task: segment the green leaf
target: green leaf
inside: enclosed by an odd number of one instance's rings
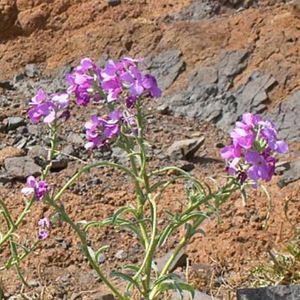
[[[157,294],[165,292],[169,290],[178,290],[181,295],[182,300],[183,298],[183,291],[188,291],[191,295],[193,299],[195,294],[193,287],[188,284],[189,283],[184,282],[178,277],[173,274],[169,274],[169,276],[165,277],[160,280],[156,281],[155,288],[156,286],[157,292],[155,296],[157,295]]]
[[[97,263],[98,264],[99,255],[103,253],[105,250],[109,248],[110,247],[106,245],[104,246],[103,246],[96,251],[95,256],[95,260]]]
[[[95,253],[93,249],[89,246],[87,246],[88,251],[90,256],[91,256],[94,261],[95,261]]]
[[[118,209],[114,212],[114,213],[112,217],[112,224],[115,224],[117,219],[118,219],[118,217],[124,213],[129,212],[133,213],[135,217],[136,213],[135,215],[135,210],[133,208],[129,207],[122,207]]]
[[[141,293],[142,293],[141,288],[136,280],[135,280],[130,276],[121,272],[116,271],[112,271],[111,274],[113,276],[118,277],[130,283],[136,287],[140,292]]]
[[[169,237],[172,233],[175,228],[174,228],[171,223],[170,225],[169,225],[164,229],[160,235],[159,239],[158,244],[159,247],[163,246]]]
[[[205,218],[202,220],[204,220],[209,217],[208,216],[206,213],[199,211],[192,211],[192,212],[188,214],[183,216],[182,218],[182,222],[185,223],[190,220],[194,218]]]
[[[123,269],[126,270],[131,270],[137,272],[139,271],[139,267],[137,265],[131,264],[127,264],[123,266]]]

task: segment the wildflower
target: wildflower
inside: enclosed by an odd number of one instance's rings
[[[25,196],[29,196],[33,194],[34,194],[35,199],[38,201],[40,201],[44,198],[48,191],[48,184],[44,181],[37,181],[33,176],[29,176],[27,179],[27,187],[24,187],[21,191]]]
[[[38,236],[39,240],[44,240],[48,237],[49,233],[49,230],[51,226],[51,223],[49,219],[45,217],[45,218],[40,219],[38,222],[39,229],[38,232]]]
[[[97,85],[97,79],[98,69],[91,59],[87,58],[81,59],[80,65],[76,67],[72,73],[66,75],[66,79],[69,85],[67,92],[69,94],[74,94],[75,96],[76,102],[78,105],[85,106],[91,101],[95,92],[94,88],[93,88],[96,83]]]
[[[39,123],[43,118],[43,122],[49,124],[60,118],[64,120],[68,118],[69,114],[68,110],[69,98],[68,94],[64,93],[60,94],[54,94],[48,97],[43,89],[40,89],[37,94],[37,95],[32,98],[29,104],[31,107],[28,112],[29,117],[33,123]]]
[[[127,57],[123,59],[116,63],[111,60],[109,60],[104,69],[100,72],[102,80],[101,82],[101,86],[104,92],[106,92],[108,96],[107,99],[108,102],[116,101],[123,93],[127,95],[126,99],[126,103],[129,108],[133,107],[139,96],[161,97],[161,90],[158,88],[156,78],[149,74],[143,74],[138,68],[137,64],[141,60],[135,60]]]
[[[91,118],[85,125],[86,131],[86,136],[89,142],[85,146],[86,149],[100,148],[103,147],[109,143],[109,141],[115,138],[119,135],[120,131],[120,126],[119,122],[121,121],[122,117],[122,113],[118,111],[114,111],[106,118],[100,118],[94,114]]]
[[[235,128],[231,131],[232,144],[221,149],[221,157],[227,161],[227,171],[231,176],[236,175],[237,179],[242,183],[248,178],[256,184],[258,180],[270,181],[274,173],[276,160],[274,156],[275,152],[280,153],[286,153],[288,150],[288,145],[283,140],[278,140],[276,128],[272,122],[268,121],[263,121],[260,116],[249,113],[244,113],[241,121],[237,122]]]
[[[267,182],[271,180],[272,176],[274,173],[276,160],[271,156],[268,156],[268,154],[265,158],[264,155],[258,153],[253,151],[250,151],[245,154],[245,161],[251,165],[248,169],[247,172],[248,177],[255,181],[262,179]]]

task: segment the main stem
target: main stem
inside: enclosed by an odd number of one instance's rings
[[[96,271],[100,279],[109,287],[116,297],[120,300],[129,300],[128,298],[121,294],[118,290],[106,277],[100,269],[98,265],[95,261],[91,255],[87,245],[88,245],[88,242],[87,242],[85,233],[81,231],[78,225],[73,222],[73,221],[68,215],[65,211],[63,207],[58,204],[54,200],[50,200],[49,203],[57,211],[60,213],[63,220],[70,225],[77,235],[79,237],[84,255],[85,255],[93,269]]]

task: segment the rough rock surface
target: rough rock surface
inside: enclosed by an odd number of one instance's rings
[[[279,187],[283,187],[292,182],[296,181],[300,179],[300,160],[295,160],[297,161],[292,162],[289,164],[289,168],[286,170],[285,170],[283,175],[280,179],[278,183]]]
[[[237,291],[237,299],[240,300],[295,300],[299,300],[300,298],[300,285],[294,285],[286,286],[282,285],[278,285],[276,286],[271,286],[263,288],[251,289],[241,289]]]
[[[163,90],[168,89],[174,82],[181,72],[183,72],[185,67],[185,63],[182,59],[182,54],[180,50],[172,49],[167,51],[163,52],[158,55],[149,58],[145,60],[146,65],[150,65],[148,66],[149,72],[155,76],[159,84],[159,87]]]
[[[37,165],[35,164],[34,160],[28,157],[24,156],[20,157],[14,157],[5,159],[4,164],[5,164],[5,168],[9,176],[10,176],[15,179],[19,179],[22,180],[26,179],[29,175],[37,176],[41,174],[41,168]]]
[[[300,89],[291,95],[286,101],[279,104],[274,109],[267,113],[267,117],[271,118],[274,122],[279,130],[280,137],[286,139],[290,141],[300,141],[300,124],[299,120],[300,108]]]

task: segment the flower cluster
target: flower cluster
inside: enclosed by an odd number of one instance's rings
[[[45,218],[40,219],[38,222],[38,228],[39,226],[38,232],[38,236],[39,240],[44,240],[48,237],[49,233],[49,229],[51,228],[51,223],[49,219],[45,217]]]
[[[108,144],[109,141],[117,137],[120,131],[120,122],[122,119],[122,113],[119,111],[114,111],[106,118],[100,118],[95,115],[91,116],[90,121],[86,122],[85,126],[88,143],[85,146],[86,149],[101,148]]]
[[[259,179],[266,181],[270,181],[274,173],[276,160],[274,156],[275,152],[280,153],[286,153],[288,150],[288,145],[283,141],[277,139],[277,132],[273,123],[269,121],[263,121],[260,116],[249,113],[244,113],[241,121],[236,122],[236,127],[231,131],[232,144],[221,149],[221,154],[222,158],[227,160],[228,166],[227,168],[230,175],[237,175],[242,184],[247,178],[253,180],[255,185]]]
[[[155,77],[149,74],[143,74],[138,68],[137,64],[141,60],[135,60],[127,57],[115,63],[115,62],[111,60],[108,61],[104,69],[100,70],[101,80],[101,86],[103,90],[107,95],[107,101],[111,102],[115,101],[119,99],[122,94],[125,98],[125,102],[128,108],[133,107],[139,97],[144,96],[157,97],[161,97],[161,91],[158,87]]]
[[[33,123],[39,123],[43,118],[43,122],[49,124],[53,123],[56,120],[61,118],[61,119],[65,120],[69,118],[68,103],[69,105],[69,97],[67,93],[54,94],[48,97],[43,89],[40,89],[37,94],[37,95],[32,98],[29,104],[31,107],[28,112],[29,117]]]
[[[41,201],[45,196],[48,192],[48,185],[45,181],[41,180],[42,181],[37,181],[33,176],[29,176],[27,179],[27,187],[24,187],[21,191],[25,196],[29,196],[33,194],[34,198],[38,201]]]
[[[155,77],[149,74],[143,74],[139,69],[137,65],[141,60],[125,57],[118,62],[109,59],[104,68],[99,67],[88,58],[81,59],[80,65],[75,68],[72,73],[68,74],[66,78],[69,85],[67,92],[70,94],[74,94],[77,104],[85,106],[93,99],[95,101],[105,100],[109,103],[120,100],[122,97],[125,101],[127,107],[132,108],[136,102],[138,98],[142,96],[157,97],[161,97],[161,91],[158,87]]]
[[[72,73],[66,75],[66,79],[69,86],[67,90],[67,94],[74,94],[76,101],[78,105],[84,106],[88,105],[92,98],[95,100],[100,100],[101,96],[96,92],[95,87],[99,87],[99,83],[97,84],[98,78],[99,80],[98,74],[100,70],[89,58],[85,58],[81,60],[80,65],[75,68]]]

